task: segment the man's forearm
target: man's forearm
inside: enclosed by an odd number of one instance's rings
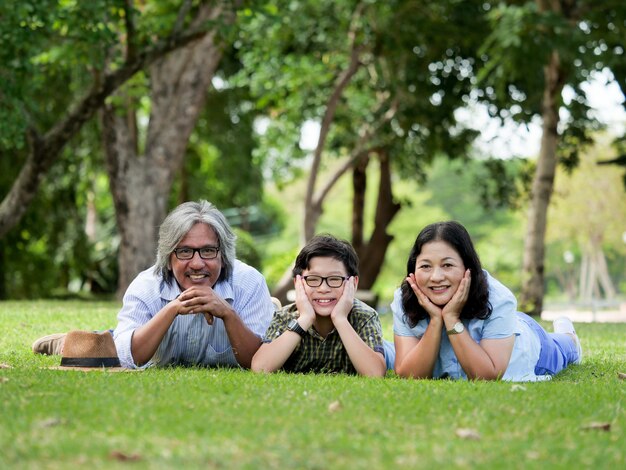
[[[235,357],[240,366],[246,368],[250,368],[253,356],[261,345],[261,339],[246,326],[237,314],[234,312],[223,319],[227,334]]]
[[[135,330],[131,342],[131,350],[134,361],[136,365],[142,365],[148,362],[152,357],[158,348],[163,338],[177,315],[176,309],[171,303],[167,305],[145,324]]]

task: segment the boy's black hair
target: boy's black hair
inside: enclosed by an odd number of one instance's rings
[[[358,257],[353,247],[348,241],[339,239],[329,234],[321,234],[313,237],[301,250],[296,259],[292,273],[293,277],[300,275],[309,267],[310,260],[315,257],[329,257],[342,262],[346,269],[348,276],[358,276]]]

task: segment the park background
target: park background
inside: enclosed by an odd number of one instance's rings
[[[624,390],[626,324],[617,323],[626,292],[626,190],[624,96],[626,88],[626,5],[623,1],[547,0],[234,1],[6,0],[0,4],[0,212],[0,464],[3,468],[142,467],[318,468],[425,467],[622,467],[625,461]],[[473,237],[485,268],[515,292],[521,309],[538,317],[549,308],[601,312],[608,323],[577,323],[585,359],[548,383],[522,384],[400,380],[392,374],[383,381],[341,376],[258,376],[247,372],[193,368],[152,370],[139,374],[70,374],[46,369],[59,359],[32,355],[30,345],[35,338],[56,331],[113,328],[122,292],[137,273],[153,264],[158,227],[168,211],[180,202],[201,198],[215,202],[238,230],[238,256],[263,272],[273,293],[284,300],[290,287],[289,270],[300,245],[314,233],[329,232],[352,241],[361,258],[361,288],[376,292],[386,338],[392,339],[389,301],[405,274],[406,258],[417,233],[425,224],[449,218],[464,223]],[[609,92],[610,102],[594,103],[596,88]]]
[[[239,256],[264,272],[272,293],[285,302],[291,264],[302,243],[316,232],[330,232],[350,240],[361,257],[361,288],[376,292],[383,311],[405,274],[404,265],[415,236],[426,223],[453,218],[468,226],[485,266],[517,294],[522,310],[539,316],[544,300],[588,308],[619,308],[626,284],[626,213],[624,154],[624,9],[621,2],[481,2],[465,1],[323,2],[181,2],[96,2],[90,5],[42,0],[4,3],[0,133],[2,203],[0,209],[0,299],[120,296],[135,275],[153,263],[158,226],[168,210],[182,201],[203,198],[215,203],[240,231]]]

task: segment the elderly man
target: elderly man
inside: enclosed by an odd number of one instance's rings
[[[275,310],[266,282],[258,271],[235,258],[235,235],[221,212],[208,201],[182,203],[167,216],[160,228],[156,264],[138,275],[129,286],[124,296],[114,337],[121,365],[128,368],[146,367],[153,365],[187,364],[240,366],[248,368]],[[64,335],[56,335],[34,342],[33,351],[40,353],[60,353]]]

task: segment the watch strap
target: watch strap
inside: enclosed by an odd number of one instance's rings
[[[458,321],[452,328],[446,331],[447,335],[454,335],[464,333],[462,332],[466,329],[465,328],[462,322]]]
[[[296,333],[302,337],[305,337],[306,333],[306,332],[295,319],[294,319],[289,322],[287,329]]]

